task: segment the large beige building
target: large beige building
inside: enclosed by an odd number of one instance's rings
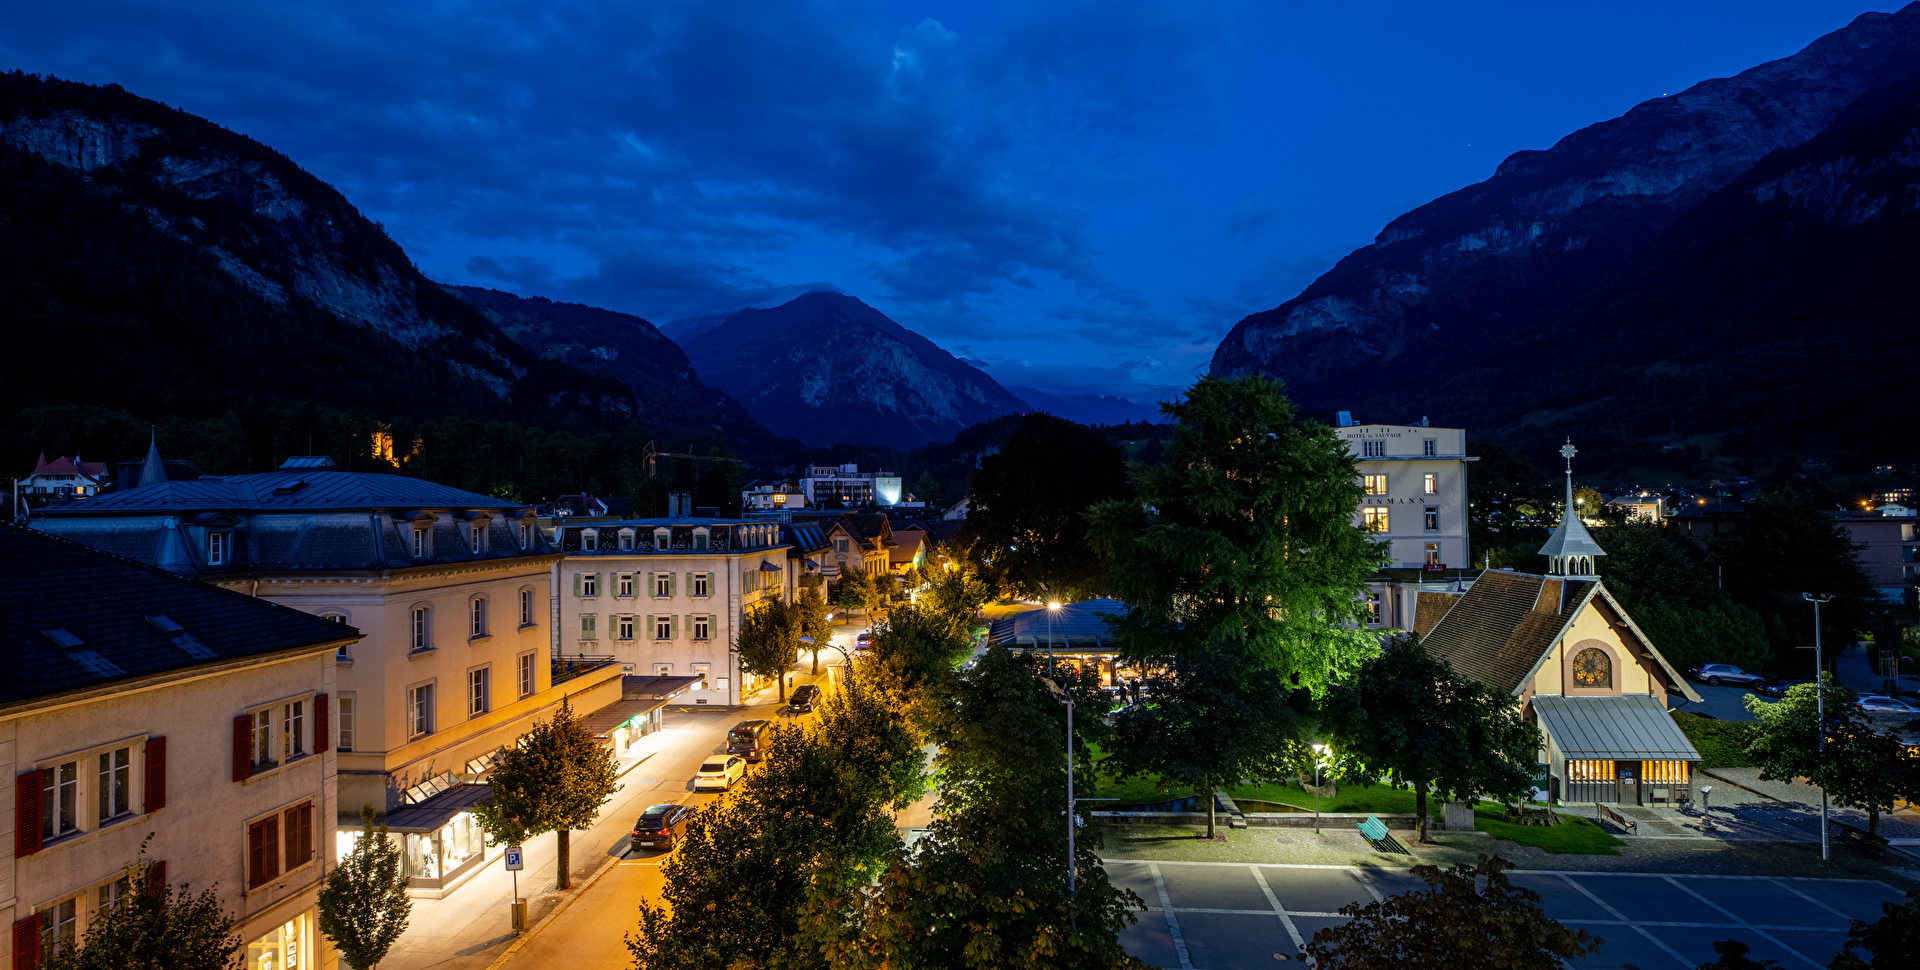
[[[222,907],[236,919],[248,970],[336,965],[316,926],[316,903],[335,837],[337,755],[331,744],[330,701],[337,693],[335,655],[361,640],[352,629],[46,536],[0,525],[0,611],[6,618],[0,637],[0,847],[0,924],[11,928],[0,969],[32,970],[60,949],[75,946],[103,909],[152,882],[194,894],[214,886]]]
[[[618,666],[556,666],[552,659],[552,567],[562,556],[542,535],[530,510],[475,493],[399,476],[335,471],[322,458],[271,473],[146,484],[49,510],[34,527],[350,626],[366,638],[336,656],[330,715],[338,750],[339,817],[354,825],[364,803],[385,814],[406,808],[405,825],[395,825],[417,893],[442,896],[479,869],[491,851],[471,817],[482,779],[499,752],[570,696],[577,711],[590,713],[621,699]]]
[[[1475,460],[1465,454],[1465,430],[1418,425],[1354,424],[1347,412],[1341,412],[1335,431],[1353,455],[1365,492],[1354,521],[1390,544],[1385,566],[1422,568],[1434,571],[1470,566],[1466,463]]]

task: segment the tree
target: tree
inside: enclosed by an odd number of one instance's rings
[[[1561,500],[1534,463],[1518,453],[1491,442],[1477,440],[1468,442],[1466,451],[1478,460],[1469,466],[1468,479],[1470,546],[1483,554],[1484,562],[1494,568],[1511,567],[1531,568],[1552,527],[1551,511]]]
[[[993,587],[984,580],[970,562],[960,559],[949,568],[932,567],[924,586],[923,608],[941,619],[949,627],[949,632],[958,637],[971,637],[980,609],[994,594]]]
[[[1068,897],[1065,820],[1065,711],[1040,680],[1039,660],[995,646],[957,682],[938,728],[940,795],[929,834],[911,851],[897,851],[877,887],[823,924],[822,946],[831,966],[849,968],[935,966],[987,970],[1003,968],[1136,968],[1142,965],[1123,951],[1117,938],[1142,901],[1112,884],[1098,861],[1098,828],[1082,829],[1074,857],[1077,887]],[[1063,669],[1059,685],[1075,697],[1075,764],[1082,785],[1092,780],[1089,745],[1101,741],[1106,702],[1091,671],[1074,677]]]
[[[1032,595],[1058,599],[1096,591],[1094,584],[1103,571],[1088,541],[1084,510],[1097,502],[1123,498],[1131,492],[1123,452],[1097,430],[1043,413],[1029,413],[998,453],[983,458],[968,484],[970,507],[963,531],[978,541],[976,553],[991,561],[1013,585]]]
[[[1871,721],[1856,705],[1853,691],[1834,686],[1831,673],[1821,674],[1826,689],[1823,751],[1816,684],[1795,685],[1779,702],[1767,702],[1750,693],[1745,699],[1746,708],[1759,720],[1746,751],[1760,769],[1762,780],[1782,779],[1790,783],[1802,777],[1826,792],[1836,803],[1866,811],[1869,821],[1868,831],[1876,834],[1880,813],[1891,811],[1899,799],[1920,799],[1920,773],[1905,756],[1905,745],[1896,734],[1876,732]]]
[[[328,875],[318,899],[318,929],[333,941],[345,962],[358,970],[373,970],[408,926],[412,902],[406,893],[410,880],[403,874],[401,850],[390,840],[386,824],[375,825],[375,811],[370,804],[363,806],[361,815],[363,830],[356,838],[353,848]]]
[[[1616,596],[1669,661],[1682,670],[1707,662],[1733,663],[1748,669],[1761,669],[1769,662],[1765,625],[1759,613],[1734,601],[1720,586],[1704,551],[1675,527],[1643,523],[1625,523],[1594,530],[1592,534],[1608,554],[1597,563],[1609,591]]]
[[[1430,790],[1444,799],[1472,801],[1489,794],[1513,799],[1529,788],[1540,742],[1539,730],[1522,719],[1517,700],[1507,693],[1456,675],[1445,662],[1431,657],[1412,637],[1389,644],[1379,656],[1366,662],[1353,682],[1330,689],[1321,705],[1323,724],[1339,757],[1339,776],[1358,783],[1389,779],[1412,786],[1416,796],[1418,841],[1427,843],[1427,797]]]
[[[240,970],[244,941],[237,935],[235,919],[220,906],[216,885],[194,895],[160,882],[159,870],[146,864],[144,840],[138,857],[122,870],[117,904],[100,910],[77,945],[52,954],[41,964],[49,970]]]
[[[1699,964],[1695,970],[1765,970],[1778,966],[1778,962],[1772,959],[1756,960],[1748,956],[1752,946],[1744,941],[1733,939],[1713,941],[1712,948],[1719,958],[1713,962]]]
[[[957,665],[971,652],[971,642],[953,631],[952,624],[939,615],[918,607],[908,606],[896,609],[874,630],[870,653],[856,661],[856,674],[862,683],[880,692],[892,709],[903,713],[914,730],[924,739],[931,733],[934,720],[946,707]]]
[[[787,674],[797,662],[802,645],[799,638],[807,634],[811,608],[781,600],[766,600],[747,611],[742,618],[733,649],[738,656],[740,669],[744,672],[758,677],[772,677],[777,681],[779,703],[786,703]]]
[[[1090,541],[1108,567],[1102,585],[1129,605],[1114,625],[1124,663],[1143,669],[1154,704],[1130,706],[1116,715],[1121,737],[1143,741],[1168,726],[1176,708],[1190,737],[1236,738],[1233,744],[1120,745],[1109,757],[1122,773],[1152,773],[1192,783],[1209,795],[1219,784],[1267,776],[1300,733],[1294,712],[1275,697],[1295,687],[1321,691],[1360,644],[1341,627],[1361,624],[1363,582],[1381,564],[1383,549],[1353,522],[1363,491],[1346,446],[1329,427],[1297,418],[1276,384],[1260,375],[1233,379],[1203,377],[1181,402],[1161,406],[1179,421],[1160,464],[1131,466],[1137,499],[1104,501],[1088,510]]]
[[[1415,865],[1410,871],[1430,887],[1364,905],[1348,904],[1339,911],[1353,919],[1346,924],[1319,930],[1304,951],[1317,970],[1400,970],[1411,967],[1499,967],[1514,970],[1557,970],[1569,960],[1598,951],[1602,940],[1583,930],[1573,930],[1546,916],[1534,891],[1511,886],[1504,872],[1513,865],[1498,857],[1481,856],[1477,865],[1460,864],[1444,869],[1431,865]]]
[[[912,493],[915,499],[926,504],[927,508],[931,510],[943,507],[941,487],[930,469],[926,469],[921,472],[912,489]]]
[[[1903,904],[1882,903],[1883,917],[1871,923],[1859,920],[1851,920],[1846,948],[1836,953],[1830,964],[1830,970],[1906,970],[1920,964],[1920,892],[1908,891]],[[1871,959],[1863,959],[1855,950],[1865,950]]]
[[[569,698],[565,700],[550,720],[539,722],[514,745],[508,747],[489,779],[493,804],[479,806],[474,813],[490,839],[497,843],[522,844],[527,837],[553,831],[557,838],[557,889],[570,888],[570,831],[589,827],[597,818],[601,806],[619,789],[617,763],[611,749],[595,740],[572,711]]]
[[[1711,545],[1711,562],[1722,570],[1726,588],[1735,600],[1766,617],[1774,656],[1785,666],[1793,647],[1813,643],[1813,610],[1802,598],[1802,593],[1832,594],[1834,599],[1823,607],[1821,619],[1828,644],[1851,644],[1857,632],[1872,630],[1882,617],[1881,601],[1859,561],[1851,536],[1809,494],[1791,489],[1769,491],[1747,505],[1745,519]]]

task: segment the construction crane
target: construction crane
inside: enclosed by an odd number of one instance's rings
[[[699,461],[718,462],[729,462],[737,464],[744,464],[742,459],[729,457],[697,455],[692,454],[664,452],[656,449],[654,441],[649,441],[646,446],[643,455],[646,465],[647,475],[652,478],[656,473],[656,459],[661,457],[686,459]]]

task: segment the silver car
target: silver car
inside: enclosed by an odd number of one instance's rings
[[[1856,701],[1861,710],[1870,713],[1887,713],[1920,715],[1920,709],[1904,701],[1885,695],[1862,695]]]
[[[1704,664],[1687,672],[1690,677],[1713,686],[1727,684],[1750,687],[1758,687],[1766,682],[1766,678],[1760,675],[1747,672],[1736,666],[1725,664]]]

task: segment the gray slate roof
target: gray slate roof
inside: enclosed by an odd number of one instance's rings
[[[249,475],[205,477],[189,481],[162,481],[100,495],[44,511],[46,517],[197,511],[320,511],[343,510],[486,510],[498,512],[522,507],[516,503],[428,481],[396,475],[311,469],[296,469]]]
[[[0,524],[0,706],[211,664],[360,639],[357,629],[196,581],[76,543]]]
[[[1658,701],[1647,694],[1601,696],[1535,695],[1531,702],[1543,728],[1563,754],[1570,759],[1645,760],[1701,760],[1697,752]]]

